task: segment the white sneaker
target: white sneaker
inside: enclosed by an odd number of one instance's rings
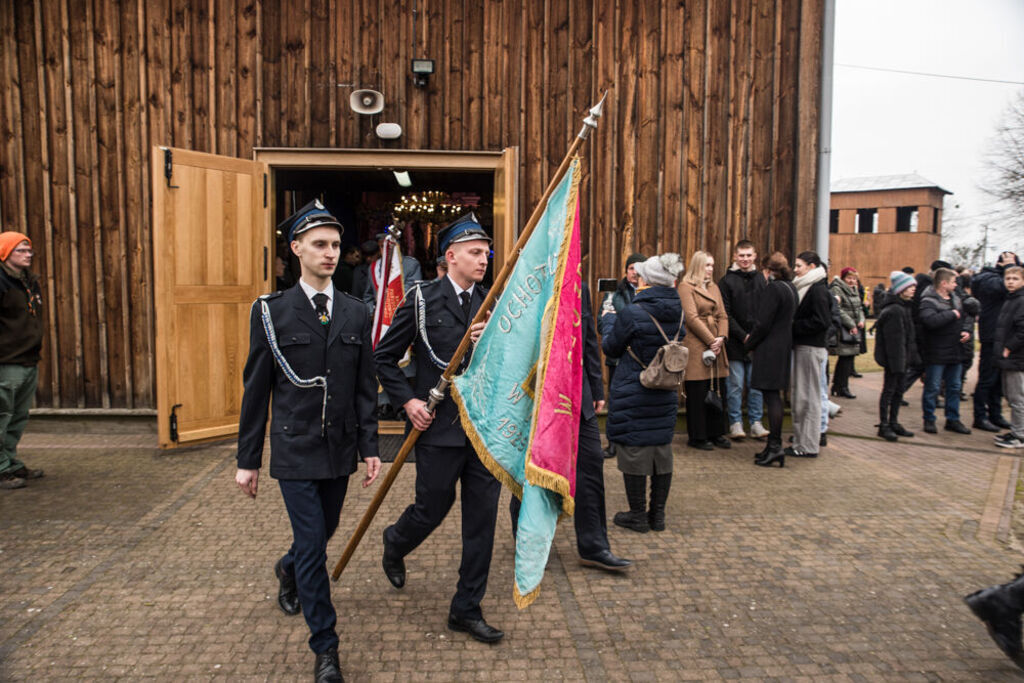
[[[995,445],[1006,448],[1024,448],[1024,441],[1014,436],[1012,432],[995,437],[994,440]]]
[[[729,437],[733,439],[740,440],[744,439],[747,435],[743,429],[742,422],[735,422],[730,425],[730,430]]]
[[[830,401],[828,402],[829,410],[829,417],[833,418],[841,412],[843,408],[838,404]]]
[[[758,421],[752,422],[750,431],[752,437],[760,439],[768,436],[770,432],[763,426],[762,422]]]

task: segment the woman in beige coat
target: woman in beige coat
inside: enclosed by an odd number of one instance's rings
[[[678,290],[682,304],[687,335],[682,339],[689,352],[685,381],[688,446],[704,450],[711,450],[715,447],[726,449],[731,447],[731,442],[724,436],[727,429],[725,411],[707,404],[710,389],[714,389],[718,397],[718,406],[723,407],[725,396],[725,380],[728,376],[728,363],[724,349],[724,342],[728,335],[728,318],[719,289],[713,278],[714,257],[706,251],[696,251]]]

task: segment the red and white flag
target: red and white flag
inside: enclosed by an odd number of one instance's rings
[[[404,283],[401,250],[390,234],[385,239],[381,257],[372,266],[371,275],[376,292],[376,301],[372,331],[372,343],[374,348],[390,326],[396,311],[402,302],[404,295]]]

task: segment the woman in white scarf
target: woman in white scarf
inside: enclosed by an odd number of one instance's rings
[[[786,449],[785,455],[795,457],[817,457],[821,431],[821,366],[827,359],[826,336],[831,324],[831,296],[825,283],[827,275],[819,256],[814,251],[805,251],[798,255],[794,263],[795,276],[793,283],[797,290],[799,302],[793,321],[793,362],[792,401],[794,436],[793,446]]]

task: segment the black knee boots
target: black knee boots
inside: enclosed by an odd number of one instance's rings
[[[628,503],[630,508],[628,512],[617,512],[613,518],[613,523],[618,526],[642,533],[649,531],[650,527],[646,510],[646,476],[623,474],[624,484]]]
[[[651,477],[651,492],[648,519],[650,529],[654,531],[663,531],[665,528],[665,508],[671,484],[672,474],[657,474]]]

